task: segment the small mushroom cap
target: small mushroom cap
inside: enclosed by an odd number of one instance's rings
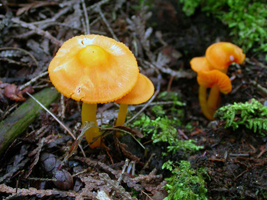
[[[136,59],[127,46],[108,37],[97,35],[80,35],[72,38],[65,42],[52,60],[48,68],[50,79],[57,90],[65,96],[75,100],[90,104],[111,102],[121,98],[131,91],[137,81],[139,71]]]
[[[206,57],[196,57],[192,59],[191,58],[190,65],[192,70],[198,73],[200,71],[209,71],[213,69],[211,65],[207,60]]]
[[[221,42],[213,44],[207,48],[206,53],[206,57],[208,61],[213,67],[214,68],[219,70],[223,70],[228,68],[230,64],[235,63],[240,64],[244,62],[245,58],[245,54],[243,54],[243,50],[237,46],[231,43],[227,42]]]
[[[201,71],[198,73],[197,80],[198,84],[204,87],[209,88],[214,87],[212,86],[217,85],[220,91],[221,92],[225,94],[231,92],[232,88],[231,82],[228,76],[222,72],[218,70],[212,70],[210,71]]]
[[[144,75],[139,73],[137,82],[133,89],[127,95],[116,101],[116,103],[123,104],[131,104],[131,105],[144,103],[145,102],[151,98],[154,93],[154,86],[152,82],[145,76]]]

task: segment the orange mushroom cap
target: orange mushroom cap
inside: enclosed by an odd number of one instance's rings
[[[213,69],[211,65],[207,60],[206,57],[196,57],[192,59],[191,58],[190,65],[192,70],[198,73],[200,71],[209,71]]]
[[[221,92],[225,94],[231,92],[232,88],[231,82],[228,76],[222,72],[218,70],[212,70],[210,71],[201,71],[199,72],[197,77],[197,81],[199,85],[207,88],[211,88],[212,86],[217,85],[220,91]]]
[[[51,62],[48,69],[50,78],[53,84],[60,93],[69,98],[89,104],[100,103],[105,103],[117,100],[129,93],[134,86],[136,84],[139,72],[137,62],[134,56],[127,46],[108,37],[97,35],[80,35],[72,38],[65,42],[59,50]]]
[[[144,103],[145,102],[150,99],[154,92],[154,86],[152,82],[145,76],[144,75],[139,73],[137,82],[133,89],[126,95],[120,99],[116,101],[116,103],[123,104],[131,104],[131,105]]]
[[[237,46],[231,43],[227,42],[221,42],[213,44],[207,48],[206,53],[206,57],[208,61],[213,67],[214,68],[220,70],[227,69],[229,65],[233,63],[236,63],[240,64],[244,62],[245,58],[245,54],[243,54],[243,50]]]

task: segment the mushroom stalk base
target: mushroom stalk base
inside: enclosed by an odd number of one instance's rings
[[[89,104],[83,103],[82,108],[82,123],[84,126],[85,122],[94,122],[95,124],[95,126],[97,126],[96,115],[97,108],[97,104]],[[97,137],[101,135],[98,127],[91,127],[85,132],[85,136],[87,141],[89,144]],[[93,148],[100,147],[101,139],[102,138],[99,138],[90,145],[90,148]]]
[[[199,101],[201,109],[206,118],[208,118],[210,120],[214,120],[213,116],[214,112],[208,107],[207,100],[207,88],[202,86],[199,86]]]
[[[119,112],[118,113],[118,117],[116,121],[116,126],[122,126],[125,122],[127,113],[128,105],[126,104],[120,104]],[[120,132],[117,131],[116,134],[118,138],[120,136]]]

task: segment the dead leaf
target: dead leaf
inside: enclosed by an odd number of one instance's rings
[[[63,169],[61,170],[55,170],[53,174],[54,174],[54,177],[58,180],[53,182],[56,186],[58,188],[62,190],[69,190],[73,188],[73,178],[69,172]]]
[[[32,94],[34,91],[34,89],[30,86],[27,87],[22,90],[21,91],[22,95],[23,95],[28,92],[28,93]]]
[[[4,92],[5,96],[12,100],[17,101],[25,101],[25,99],[22,95],[21,91],[18,92],[17,90],[18,90],[17,86],[15,84],[11,84],[7,86],[6,86],[4,90]]]
[[[182,54],[174,48],[171,46],[166,46],[162,51],[162,53],[163,55],[168,57],[170,61],[169,66],[171,67],[176,65],[177,64],[177,60],[182,57]]]
[[[6,86],[4,90],[4,93],[6,97],[14,101],[25,101],[25,98],[23,96],[26,92],[31,93],[33,93],[34,90],[29,86],[24,89],[25,90],[20,91],[16,85],[14,84],[10,84],[6,85]]]

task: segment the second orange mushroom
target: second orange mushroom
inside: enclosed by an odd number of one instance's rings
[[[207,86],[200,85],[199,94],[200,105],[203,113],[209,120],[214,120],[213,115],[215,112],[219,103],[220,95],[220,91],[224,93],[218,85],[217,83],[221,81],[228,84],[231,83],[229,78],[227,75],[223,76],[222,74],[226,74],[230,64],[235,63],[240,64],[244,62],[245,56],[243,53],[242,49],[235,45],[231,43],[227,42],[219,42],[212,45],[207,48],[205,57],[199,57],[193,58],[190,62],[191,67],[194,71],[198,73],[198,83],[200,84],[199,80],[208,81],[208,85],[211,89],[210,90],[208,99],[206,99],[207,91]],[[214,80],[213,85],[211,81],[211,80]],[[209,72],[216,70],[216,72]],[[206,80],[202,78],[205,77]],[[227,93],[231,91],[230,89]]]

